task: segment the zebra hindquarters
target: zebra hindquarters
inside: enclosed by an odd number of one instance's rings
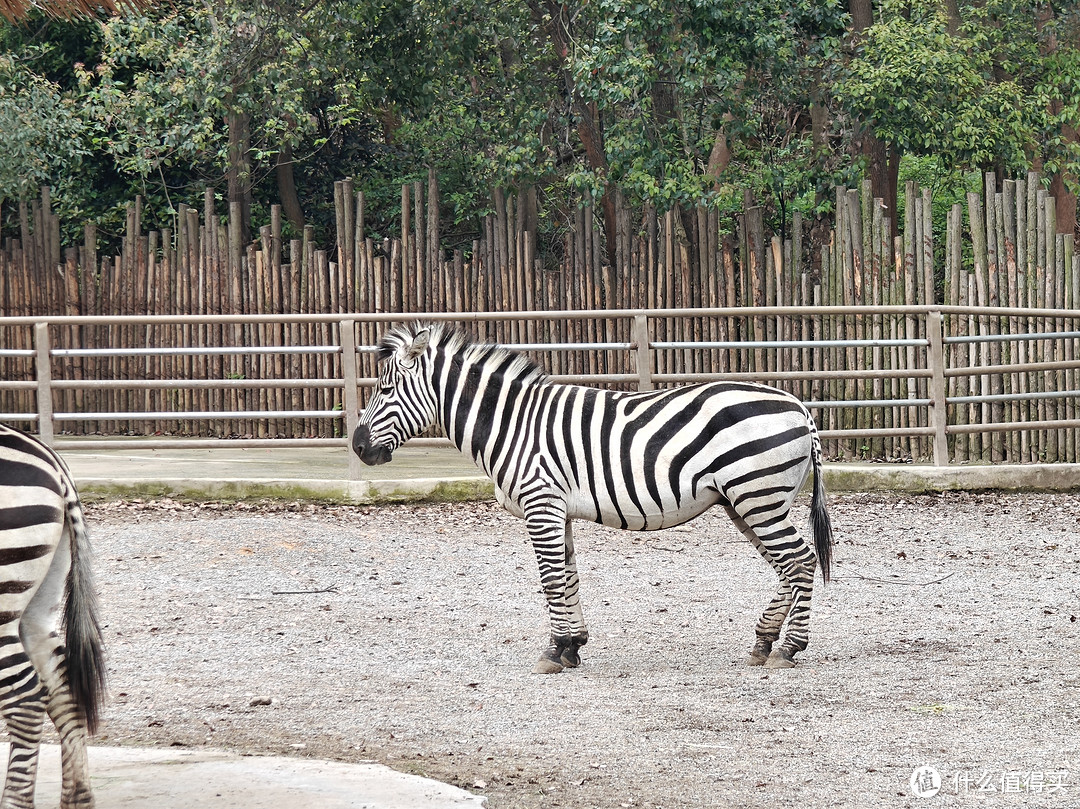
[[[808,647],[810,608],[815,576],[820,560],[823,574],[828,575],[828,556],[819,559],[823,539],[815,519],[815,550],[789,518],[791,505],[812,470],[815,477],[813,512],[815,517],[826,521],[820,463],[816,434],[813,430],[809,435],[778,447],[762,457],[754,468],[736,474],[717,486],[724,492],[726,511],[739,531],[747,538],[777,574],[779,587],[755,626],[756,639],[748,661],[750,665],[764,665],[770,668],[787,668],[795,665],[795,655]],[[783,642],[774,647],[785,627]]]
[[[55,521],[11,528],[10,517],[19,507],[5,509],[9,527],[0,533],[0,556],[10,562],[0,568],[0,598],[7,621],[0,630],[0,645],[4,646],[3,668],[0,672],[0,705],[11,739],[8,767],[0,809],[26,809],[33,806],[39,749],[46,714],[52,720],[60,738],[62,767],[61,809],[86,809],[93,806],[86,749],[88,715],[96,718],[100,689],[94,705],[88,708],[70,686],[72,658],[59,636],[56,619],[63,606],[68,614],[67,626],[70,632],[72,611],[83,613],[82,619],[96,628],[98,624],[85,600],[86,571],[85,546],[79,554],[79,541],[86,543],[79,512],[78,529],[71,523],[71,502],[59,498]],[[87,637],[75,638],[69,641],[85,657]],[[89,641],[101,664],[99,634]],[[73,588],[72,579],[81,575],[83,582]],[[102,677],[99,670],[92,675],[99,684]],[[37,509],[53,511],[39,502]]]
[[[39,500],[30,506],[20,503],[3,507],[4,528],[0,533],[0,555],[4,562],[0,569],[0,606],[3,623],[0,627],[0,646],[4,650],[0,674],[0,712],[4,717],[10,737],[9,757],[3,796],[0,802],[1,809],[22,809],[33,806],[40,742],[46,713],[47,685],[41,673],[59,665],[50,659],[59,645],[54,631],[50,643],[49,632],[40,625],[47,622],[50,605],[55,614],[63,589],[50,586],[48,573],[56,566],[65,567],[63,559],[57,560],[56,551],[63,535],[62,501],[50,494],[48,503]],[[30,604],[40,605],[33,612]]]

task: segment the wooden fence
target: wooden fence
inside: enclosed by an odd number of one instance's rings
[[[122,248],[117,255],[99,256],[93,226],[87,226],[82,246],[62,249],[47,189],[39,200],[20,206],[20,238],[5,238],[0,253],[0,311],[4,315],[237,314],[618,309],[741,306],[943,304],[1072,308],[1080,298],[1080,268],[1071,237],[1053,234],[1054,203],[1035,174],[997,187],[989,175],[985,191],[949,212],[944,246],[935,251],[929,193],[908,183],[901,235],[893,240],[889,212],[863,188],[836,190],[836,223],[823,243],[809,244],[805,223],[795,214],[786,241],[766,231],[761,207],[749,206],[727,224],[714,209],[659,213],[618,204],[615,263],[602,261],[602,234],[588,205],[577,209],[552,262],[539,259],[536,238],[528,229],[531,196],[497,194],[472,249],[444,251],[440,246],[436,179],[403,187],[401,236],[376,242],[365,231],[365,195],[346,180],[335,184],[335,240],[329,249],[316,245],[310,228],[300,240],[283,241],[279,208],[254,242],[242,245],[237,210],[222,218],[208,189],[202,211],[181,205],[174,229],[144,232],[139,201],[130,205]],[[949,378],[950,397],[998,396],[954,411],[958,424],[1069,418],[1075,397],[1009,399],[1016,396],[1076,391],[1077,339],[1050,337],[1037,340],[947,344],[954,364],[1021,366],[1033,361],[1062,367]],[[853,376],[791,385],[802,398],[832,401],[926,398],[925,380],[899,373],[919,366],[918,348],[890,346],[784,353],[755,348],[701,351],[673,349],[655,353],[658,374],[758,373],[765,378],[780,366],[840,372],[872,368],[896,371],[894,378],[863,382]],[[225,353],[206,357],[81,357],[70,360],[72,378],[340,379],[339,354],[265,355],[245,361]],[[657,320],[653,341],[709,340],[754,344],[777,339],[926,339],[915,318],[824,318],[817,336],[806,318],[754,317]],[[134,391],[119,389],[67,391],[66,409],[95,411],[241,409],[333,410],[342,406],[340,391],[310,386],[293,389]],[[87,346],[284,346],[332,344],[334,324],[68,326],[70,343]],[[1074,441],[1056,431],[1031,432],[1024,437],[973,433],[953,437],[955,458],[1022,461],[1072,459]],[[561,320],[547,323],[513,321],[490,323],[478,337],[509,343],[561,342],[586,344],[631,339],[624,321]],[[1050,332],[1065,326],[1053,318],[948,316],[947,338]],[[630,373],[627,353],[582,350],[552,355],[549,370],[559,374]],[[335,425],[319,418],[260,424],[240,418],[218,431],[227,435],[332,435]],[[927,456],[927,443],[877,440],[832,446],[833,455],[886,458]],[[823,427],[888,423],[886,411],[854,407],[825,410]],[[0,412],[31,412],[28,390],[0,390]],[[0,356],[0,372],[6,380],[33,379],[25,359]],[[0,328],[0,348],[30,348],[29,327]],[[133,429],[204,434],[206,425],[154,423]],[[125,423],[99,423],[87,429],[109,432],[128,429]],[[359,339],[370,344],[377,339],[374,325],[364,324]],[[369,357],[361,373],[374,373]]]

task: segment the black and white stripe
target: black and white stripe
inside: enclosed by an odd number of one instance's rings
[[[89,567],[89,546],[81,503],[66,465],[55,452],[23,433],[0,424],[0,706],[10,737],[10,753],[1,807],[5,809],[28,809],[33,806],[39,747],[46,715],[54,723],[60,738],[62,763],[61,809],[93,807],[85,742],[98,724],[104,681],[101,631],[96,616],[96,600]],[[61,613],[64,630],[62,643],[56,620]]]
[[[821,472],[821,446],[812,416],[795,397],[759,384],[720,382],[641,393],[616,392],[554,382],[528,359],[496,347],[471,343],[460,333],[437,324],[390,329],[381,341],[379,387],[361,416],[352,447],[366,464],[385,463],[404,441],[435,424],[494,481],[498,502],[524,520],[537,557],[551,621],[551,642],[536,670],[551,673],[579,663],[578,649],[589,638],[580,605],[571,521],[578,517],[621,528],[652,530],[680,524],[719,504],[778,574],[780,587],[758,623],[750,663],[787,668],[808,644],[810,601],[817,566],[828,580],[831,536]],[[811,549],[789,519],[790,506],[812,469],[815,477],[811,509],[815,549]],[[774,648],[785,622],[788,626],[782,642]]]

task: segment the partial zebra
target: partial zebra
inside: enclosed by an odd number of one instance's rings
[[[67,467],[55,452],[23,433],[0,424],[0,705],[11,739],[6,779],[0,809],[29,809],[33,807],[39,747],[46,714],[55,726],[60,738],[62,762],[61,809],[93,807],[85,742],[98,723],[104,686],[104,667],[101,632],[96,615],[96,598],[89,567],[90,551],[81,503]],[[57,619],[62,607],[65,646],[58,635]]]
[[[788,668],[808,643],[810,601],[817,566],[828,581],[832,538],[821,471],[821,445],[812,416],[798,400],[784,392],[758,384],[720,382],[640,393],[615,392],[553,382],[529,359],[494,346],[471,343],[463,334],[442,324],[393,327],[380,341],[379,387],[361,415],[352,440],[353,449],[366,464],[385,464],[403,442],[435,424],[494,481],[498,502],[524,520],[536,554],[550,618],[551,642],[534,669],[541,674],[579,665],[579,649],[589,638],[581,607],[571,521],[577,517],[632,530],[654,530],[684,523],[718,503],[779,576],[779,588],[758,622],[749,664]],[[790,506],[812,469],[815,475],[811,507],[815,554],[789,519]],[[774,648],[786,619],[787,629],[782,642]]]

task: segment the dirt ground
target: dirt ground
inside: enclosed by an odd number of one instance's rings
[[[842,495],[830,497],[836,537],[834,582],[815,591],[810,647],[791,671],[745,667],[754,621],[775,587],[774,575],[719,511],[681,528],[646,534],[576,524],[583,602],[591,633],[582,668],[549,677],[530,673],[547,637],[536,568],[521,522],[490,504],[372,508],[249,505],[103,504],[88,506],[108,648],[111,698],[97,744],[209,747],[350,761],[373,760],[452,783],[486,796],[491,809],[514,807],[791,807],[1080,806],[1080,500],[1072,495],[949,495],[931,496]]]

